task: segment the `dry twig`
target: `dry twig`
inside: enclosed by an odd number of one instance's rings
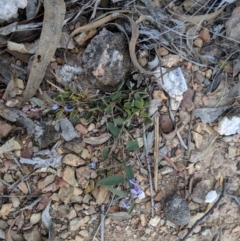
[[[150,165],[148,154],[147,146],[146,135],[146,130],[144,122],[143,124],[143,136],[145,151],[146,158],[148,170],[149,180],[150,187],[151,199],[151,214],[153,218],[154,216],[154,201],[153,188],[152,177]]]
[[[158,190],[158,167],[159,151],[159,115],[158,115],[156,116],[155,117],[155,139],[154,156],[154,187],[156,193]]]
[[[192,233],[195,228],[209,217],[213,212],[216,207],[217,207],[224,197],[226,192],[226,185],[228,181],[229,180],[225,178],[223,182],[222,190],[221,194],[218,199],[214,204],[208,211],[205,215],[196,221],[192,227],[188,232],[183,238],[182,241],[186,241],[187,239]]]

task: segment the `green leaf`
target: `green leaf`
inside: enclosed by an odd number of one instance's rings
[[[125,177],[116,175],[114,176],[110,176],[106,178],[100,180],[100,182],[99,180],[97,184],[103,186],[108,186],[117,185],[124,182],[124,178]]]
[[[152,120],[148,117],[145,118],[145,123],[149,125],[150,124],[152,124]]]
[[[120,190],[110,187],[107,188],[114,194],[122,198],[128,197],[126,196],[128,195],[124,192]]]
[[[77,110],[73,110],[70,114],[69,119],[72,123],[75,123],[79,121],[78,111]]]
[[[132,114],[131,110],[129,109],[125,109],[125,110],[129,116]]]
[[[141,98],[139,93],[137,92],[135,93],[134,94],[134,99],[140,101],[141,101]]]
[[[131,151],[133,151],[139,149],[138,141],[137,140],[133,140],[129,142],[126,146],[126,150]]]
[[[142,102],[138,100],[134,100],[134,106],[139,109],[142,109],[143,107],[143,103]]]
[[[52,102],[53,101],[47,93],[47,92],[44,91],[43,94],[44,99],[48,102]]]
[[[113,124],[115,123],[109,122],[108,124],[108,128],[111,133],[114,137],[118,137],[120,132],[120,130]]]
[[[125,82],[124,80],[123,81],[122,79],[118,85],[118,90],[122,90],[121,89],[123,86]]]
[[[126,121],[122,118],[120,117],[114,119],[114,124],[116,125],[120,125],[124,123]]]
[[[43,107],[44,103],[41,99],[34,97],[33,97],[29,100],[31,101],[38,106]]]
[[[121,95],[121,91],[117,91],[119,92],[116,92],[110,95],[111,100],[114,101],[118,99]]]
[[[141,117],[145,117],[145,118],[150,116],[145,112],[141,112],[140,115]]]
[[[127,109],[131,109],[132,107],[132,106],[131,102],[128,102],[124,103],[124,108]]]
[[[105,161],[108,157],[108,153],[107,148],[104,148],[102,151],[102,156]]]
[[[93,112],[89,111],[88,111],[84,117],[87,121],[88,120],[92,117]]]
[[[56,115],[55,116],[57,120],[62,114],[63,114],[64,110],[61,110],[57,111]]]
[[[134,209],[135,205],[134,203],[132,204],[131,205],[131,206],[128,210],[128,214],[131,214]]]
[[[134,173],[131,165],[127,165],[129,166],[125,166],[125,172],[128,180],[135,178],[134,177]]]
[[[141,109],[133,108],[132,109],[132,113],[137,113],[141,111]]]
[[[150,101],[149,100],[145,100],[143,106],[144,108],[148,108],[150,105]]]

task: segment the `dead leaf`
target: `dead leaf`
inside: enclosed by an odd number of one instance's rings
[[[232,13],[231,17],[228,20],[225,25],[226,29],[226,35],[234,40],[240,41],[240,23],[239,25],[240,19],[240,7],[236,7]]]
[[[43,241],[42,236],[41,238],[41,234],[37,225],[36,225],[29,231],[31,232],[24,232],[24,238],[28,241]]]
[[[85,138],[83,139],[85,143],[87,143],[93,145],[99,145],[104,143],[109,140],[109,139],[111,136],[111,134],[107,133],[103,133],[103,134],[97,137],[91,137]]]
[[[199,149],[201,145],[203,140],[203,136],[200,134],[196,132],[192,131],[193,138],[195,142],[196,148]]]
[[[35,54],[37,50],[38,46],[39,40],[35,40],[34,42],[30,43],[18,43],[10,41],[8,41],[7,45],[8,49],[12,51],[16,51],[22,53],[24,53]]]
[[[14,138],[10,138],[12,139],[8,140],[5,144],[0,147],[0,155],[2,155],[4,153],[8,153],[12,151],[18,150],[22,149],[21,148],[20,144],[16,141],[15,142]]]
[[[17,122],[17,121],[23,125],[26,129],[28,134],[31,135],[34,133],[34,125],[33,121],[29,118],[28,117],[24,112],[19,110],[20,109],[15,108],[11,108],[6,106],[2,103],[0,103],[0,115],[7,120],[13,122]]]
[[[6,219],[7,217],[6,216],[11,212],[12,208],[12,203],[8,204],[3,204],[0,211],[0,216],[1,214],[2,219]]]
[[[18,186],[17,186],[24,194],[28,194],[28,190],[27,186],[25,182],[20,182]]]
[[[193,115],[197,116],[195,117],[200,117],[202,122],[205,123],[210,123],[214,121],[226,111],[229,107],[230,106],[225,106],[227,107],[211,108],[207,108],[197,109],[193,111]]]
[[[14,225],[16,221],[19,217],[19,216],[15,218],[15,219],[8,230],[6,234],[6,241],[13,241],[12,237],[11,236],[11,230]]]
[[[64,0],[45,0],[44,3],[44,15],[43,26],[40,38],[38,49],[35,55],[25,92],[24,92],[22,104],[23,104],[35,94],[41,83],[46,71],[46,69],[52,58],[55,52],[60,40],[62,31],[63,21],[64,21],[66,8]]]
[[[118,220],[129,219],[133,217],[128,213],[126,212],[118,212],[116,213],[108,213],[107,216],[112,218],[113,219]]]
[[[48,230],[49,235],[48,236],[48,241],[54,241],[55,237],[53,225],[52,219],[49,213],[50,207],[51,202],[50,201],[44,210],[42,214],[42,221],[44,225]]]
[[[231,98],[236,98],[240,96],[240,83],[237,83],[234,87],[229,90],[228,97]]]

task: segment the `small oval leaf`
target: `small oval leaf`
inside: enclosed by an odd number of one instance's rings
[[[128,197],[126,196],[128,195],[124,192],[120,190],[110,187],[107,188],[114,194],[122,198]]]
[[[117,185],[124,182],[124,178],[125,177],[121,176],[115,175],[117,176],[110,176],[106,178],[100,180],[97,184],[103,186],[110,186]]]
[[[127,166],[125,166],[125,172],[128,180],[130,180],[134,178],[134,173],[131,165]]]
[[[133,151],[139,149],[138,141],[137,140],[133,140],[129,142],[126,147],[126,150],[131,151]]]
[[[114,137],[118,137],[120,132],[120,130],[113,124],[115,123],[109,122],[108,124],[108,128],[111,133]]]
[[[112,101],[114,101],[118,99],[121,95],[121,92],[119,91],[117,92],[116,92],[112,94],[111,95],[110,97]]]

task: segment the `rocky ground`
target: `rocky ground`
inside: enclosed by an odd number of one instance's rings
[[[2,14],[0,33],[1,52],[0,59],[0,142],[0,240],[13,241],[67,240],[72,241],[150,240],[185,241],[236,241],[240,239],[239,208],[240,204],[239,193],[240,130],[239,103],[240,90],[239,80],[240,64],[238,51],[240,40],[239,15],[240,1],[112,1],[81,1],[45,0],[44,4],[40,1],[12,3],[12,16]]]

